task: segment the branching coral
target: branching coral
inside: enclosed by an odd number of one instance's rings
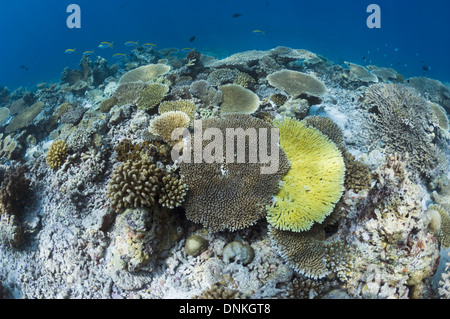
[[[183,181],[172,176],[164,176],[162,179],[162,186],[160,192],[159,203],[164,207],[172,209],[181,206],[184,201],[185,197],[188,187]]]
[[[140,94],[140,98],[137,103],[138,108],[146,111],[153,108],[158,105],[169,91],[169,87],[167,85],[159,83],[152,83],[142,90]]]
[[[310,229],[314,223],[321,223],[331,212],[343,193],[344,187],[345,167],[341,153],[337,147],[330,139],[315,128],[309,127],[295,119],[285,118],[281,120],[275,120],[274,125],[280,130],[280,145],[284,149],[291,164],[289,172],[283,177],[280,190],[275,196],[275,205],[268,207],[268,214],[267,219],[271,225],[282,230],[303,231]]]
[[[68,148],[69,150],[67,143],[61,140],[57,140],[51,144],[47,153],[46,161],[50,168],[54,170],[58,169],[61,165],[65,162],[68,155]]]
[[[269,84],[275,87],[280,90],[282,90],[289,94],[293,98],[295,98],[302,94],[306,94],[319,97],[325,94],[327,90],[325,85],[321,81],[314,77],[308,74],[296,71],[289,70],[285,69],[280,71],[275,72],[267,76],[267,80],[269,81]]]
[[[222,114],[235,113],[253,114],[258,108],[260,104],[259,98],[256,94],[249,90],[239,85],[233,84],[228,84],[219,87],[223,97],[223,101],[220,107],[220,111]]]
[[[261,174],[261,168],[267,165],[262,163],[253,163],[249,161],[249,143],[246,139],[245,148],[246,159],[241,163],[225,161],[225,157],[222,161],[210,163],[203,162],[199,163],[183,160],[180,166],[180,174],[189,188],[184,205],[187,218],[197,223],[201,223],[212,231],[220,231],[226,229],[233,231],[239,229],[245,228],[255,223],[265,215],[265,206],[272,203],[272,196],[277,191],[279,182],[284,173],[289,169],[289,163],[282,148],[278,155],[278,170],[272,174]],[[220,130],[222,136],[226,136],[226,129],[239,128],[246,130],[250,128],[258,129],[263,128],[270,130],[272,126],[264,121],[245,114],[231,114],[218,119],[202,119],[202,126],[203,134],[207,128],[214,128]],[[234,144],[233,154],[237,154],[237,143]],[[223,141],[223,150],[227,148],[225,137]],[[203,147],[208,146],[208,141],[203,141]],[[194,158],[194,147],[190,158]],[[271,143],[267,143],[268,151]]]
[[[412,172],[416,172],[423,177],[430,177],[444,160],[442,153],[437,147],[433,140],[434,137],[432,124],[433,120],[432,113],[428,104],[425,100],[416,94],[414,90],[399,84],[390,84],[381,83],[369,87],[365,94],[365,102],[372,112],[371,117],[373,124],[373,129],[370,133],[372,134],[374,140],[381,140],[385,142],[385,151],[388,153],[398,153],[409,156],[408,167]]]
[[[351,189],[355,192],[370,188],[371,184],[371,177],[369,168],[361,162],[357,161],[353,155],[342,148],[341,149],[343,156],[346,169],[345,181],[344,184],[346,189]]]
[[[161,180],[165,173],[151,162],[147,161],[140,161],[136,162],[128,161],[117,166],[114,170],[110,181],[107,187],[107,195],[110,200],[111,206],[116,212],[120,212],[127,208],[152,207],[157,202],[157,198],[161,187]]]
[[[158,116],[153,119],[150,123],[149,132],[164,139],[169,145],[175,145],[179,140],[179,136],[173,136],[178,138],[172,138],[172,135],[175,129],[180,128],[186,128],[189,126],[190,120],[189,116],[185,113],[180,111],[169,111]]]

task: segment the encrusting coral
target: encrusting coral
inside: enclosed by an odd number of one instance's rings
[[[68,155],[68,151],[69,149],[67,143],[61,140],[57,140],[51,144],[47,153],[46,161],[50,168],[54,170],[58,169],[61,165],[65,162]]]
[[[110,200],[110,204],[114,211],[120,212],[128,208],[151,207],[156,204],[161,186],[161,181],[165,173],[153,163],[148,161],[140,161],[136,162],[128,161],[118,165],[114,170],[107,188],[107,195]]]
[[[272,174],[261,174],[261,168],[266,164],[260,163],[253,163],[248,160],[250,144],[246,142],[245,146],[247,158],[241,163],[221,161],[211,163],[188,161],[181,160],[180,169],[180,174],[189,188],[183,207],[185,208],[187,218],[192,221],[201,224],[212,231],[221,231],[225,229],[232,231],[248,227],[256,222],[265,215],[265,206],[272,203],[272,196],[278,189],[278,185],[281,178],[287,171],[289,167],[289,162],[283,150],[280,149],[278,161],[279,165],[278,170]],[[269,130],[274,127],[265,121],[243,114],[230,114],[217,119],[202,119],[202,132],[209,128],[219,129],[225,137],[226,129],[239,128],[246,130],[250,128],[265,128]],[[223,149],[226,150],[226,142],[224,137]],[[209,141],[203,141],[203,148],[207,145]],[[236,154],[236,145],[233,153]],[[189,154],[183,154],[183,158]]]
[[[280,145],[284,149],[291,164],[289,171],[283,178],[280,189],[275,196],[275,205],[268,207],[267,221],[273,226],[282,230],[303,231],[310,229],[314,223],[321,223],[332,212],[335,205],[339,200],[344,190],[345,167],[342,155],[336,145],[325,135],[315,128],[306,126],[305,123],[289,118],[273,121],[280,133]]]

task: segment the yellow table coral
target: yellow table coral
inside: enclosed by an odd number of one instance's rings
[[[325,135],[315,128],[306,126],[304,122],[289,118],[275,120],[273,124],[279,129],[281,146],[284,150],[291,164],[291,168],[282,180],[280,189],[275,198],[275,205],[268,207],[267,220],[272,226],[282,230],[303,231],[310,229],[314,223],[321,223],[331,212],[343,193],[344,188],[345,166],[341,153],[334,143]]]

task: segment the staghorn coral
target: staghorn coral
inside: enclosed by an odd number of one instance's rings
[[[50,168],[54,170],[58,169],[61,165],[65,162],[68,155],[68,147],[67,143],[61,140],[57,140],[51,144],[47,153],[46,160],[47,163]]]
[[[165,84],[157,83],[153,83],[144,88],[140,93],[140,98],[137,103],[138,108],[145,111],[152,109],[160,103],[169,91],[169,87]]]
[[[412,172],[416,172],[422,177],[428,177],[432,176],[434,171],[441,165],[444,160],[442,153],[433,141],[434,137],[433,128],[431,125],[433,121],[432,113],[428,104],[424,99],[416,94],[414,90],[400,84],[385,83],[381,83],[370,86],[366,91],[364,100],[372,112],[371,117],[373,128],[370,132],[374,141],[382,140],[385,143],[384,148],[386,153],[399,153],[403,155],[408,154],[409,159],[408,164],[408,169]]]
[[[114,170],[107,188],[107,196],[110,200],[110,204],[114,211],[120,212],[128,208],[151,207],[156,204],[161,186],[161,180],[165,173],[149,161],[128,161],[118,165]]]
[[[277,191],[279,181],[289,168],[289,163],[283,150],[280,149],[278,161],[278,170],[273,174],[261,174],[261,168],[266,165],[262,163],[253,163],[248,160],[250,146],[247,140],[245,145],[246,157],[242,164],[225,160],[211,163],[202,162],[198,163],[183,160],[190,154],[183,154],[180,166],[180,174],[189,188],[184,205],[187,218],[192,221],[201,224],[212,231],[220,231],[226,229],[232,231],[245,228],[255,223],[265,215],[265,205],[271,204],[273,194]],[[270,131],[271,125],[264,121],[245,114],[230,114],[218,119],[207,119],[201,120],[203,133],[208,128],[219,129],[225,137],[226,128],[241,128],[245,130],[252,128],[265,128]],[[203,141],[203,148],[207,145],[209,141]],[[226,149],[226,143],[225,138],[223,142],[224,149]],[[193,147],[190,158],[194,158]],[[236,154],[236,145],[233,153]]]
[[[150,64],[148,65],[142,66],[135,69],[129,71],[122,75],[119,81],[119,85],[131,83],[142,82],[148,82],[158,77],[166,74],[170,71],[171,67],[165,64]]]
[[[327,267],[331,272],[333,272],[340,281],[345,282],[350,278],[352,272],[354,259],[349,246],[344,243],[340,241],[335,241],[330,243],[326,243],[325,246],[324,260]]]
[[[260,104],[259,98],[256,94],[249,90],[239,85],[233,84],[227,84],[219,87],[219,89],[222,93],[223,100],[220,106],[220,111],[222,114],[235,113],[253,114],[258,108]]]
[[[162,178],[162,185],[160,192],[160,196],[159,203],[164,207],[172,209],[181,206],[184,200],[188,187],[183,181],[182,179],[178,179],[172,176],[167,175]]]
[[[195,104],[190,100],[178,100],[174,101],[165,101],[160,104],[158,108],[159,115],[170,111],[180,111],[185,113],[189,116],[191,123],[195,118],[196,107]]]
[[[450,217],[448,211],[447,211],[442,207],[438,205],[429,205],[428,210],[433,210],[438,212],[440,216],[440,230],[438,234],[438,237],[440,241],[442,247],[445,249],[450,247]]]
[[[284,149],[291,164],[290,171],[283,177],[280,189],[275,196],[275,205],[268,207],[267,221],[273,226],[282,230],[303,231],[310,229],[314,223],[322,223],[327,216],[332,212],[335,205],[339,200],[344,190],[345,165],[341,153],[337,147],[330,139],[315,128],[309,127],[295,119],[285,118],[280,120],[275,120],[274,125],[280,130],[280,145]]]
[[[289,94],[293,98],[295,98],[302,94],[306,94],[319,97],[325,94],[327,90],[325,85],[321,81],[314,77],[308,74],[296,71],[295,71],[285,69],[280,71],[275,72],[267,76],[269,84],[280,90],[282,90]]]
[[[170,145],[175,145],[181,139],[172,139],[172,134],[176,128],[186,128],[189,126],[190,120],[189,116],[185,113],[180,111],[169,111],[158,116],[151,120],[149,127],[149,132],[155,135],[160,137]]]

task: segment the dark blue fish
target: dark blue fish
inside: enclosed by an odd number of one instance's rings
[[[193,36],[188,40],[191,42],[193,42],[195,40],[195,36]]]
[[[237,18],[243,15],[239,13],[236,13],[232,15],[233,18]]]

